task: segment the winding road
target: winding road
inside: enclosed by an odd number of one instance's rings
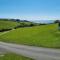
[[[60,60],[60,49],[56,49],[44,48],[31,46],[21,45],[9,43],[0,42],[0,48],[3,48],[2,51],[4,49],[10,52],[11,52],[22,55],[28,57],[32,58],[36,60]],[[0,49],[0,50],[1,50],[2,49]]]

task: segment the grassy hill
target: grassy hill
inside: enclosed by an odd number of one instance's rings
[[[30,27],[24,28],[20,28],[13,31],[11,31],[5,34],[0,36],[0,40],[2,41],[15,43],[29,45],[36,46],[49,47],[56,48],[60,48],[60,33],[57,28],[58,25],[56,24],[50,24],[48,25],[36,26],[32,27],[28,28]]]
[[[0,30],[5,29],[11,29],[18,25],[20,25],[16,22],[7,20],[0,20]]]
[[[10,19],[12,20],[4,19],[0,19],[0,32],[6,31],[10,29],[10,30],[15,28],[15,29],[23,27],[30,27],[37,24],[30,22],[26,22],[22,21],[24,22],[18,21],[17,21]]]

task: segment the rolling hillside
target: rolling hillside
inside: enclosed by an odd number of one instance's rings
[[[11,29],[18,25],[19,25],[19,23],[12,21],[4,20],[0,20],[0,30],[5,29]]]
[[[36,46],[49,47],[56,48],[60,48],[60,33],[57,28],[57,24],[51,24],[49,25],[38,26],[32,27],[28,28],[30,27],[24,28],[20,28],[13,31],[11,31],[5,34],[0,36],[0,40],[5,42],[9,42],[21,44],[29,45]]]

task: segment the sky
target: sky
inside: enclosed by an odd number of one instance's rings
[[[21,19],[24,20],[22,19],[27,20],[53,20],[60,19],[60,0],[0,0],[0,18],[14,18]]]

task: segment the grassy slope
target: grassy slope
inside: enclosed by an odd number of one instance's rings
[[[29,58],[18,55],[10,53],[6,54],[4,56],[0,56],[0,60],[31,60],[33,59]]]
[[[11,32],[5,34],[5,35],[0,36],[0,40],[3,41],[8,42],[12,42],[21,44],[32,45],[36,46],[49,47],[56,48],[60,48],[60,32],[58,32],[57,28],[57,24],[52,24],[50,25],[46,25],[33,27],[27,28],[20,28],[13,31],[9,31]]]
[[[12,21],[8,21],[0,20],[0,31],[2,29],[6,29],[13,28],[18,25],[20,25],[16,22]]]

